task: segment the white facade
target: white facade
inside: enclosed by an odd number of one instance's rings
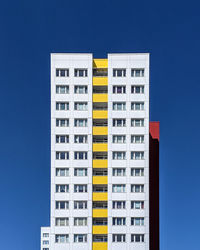
[[[50,227],[41,227],[41,250],[92,250],[92,200],[93,180],[92,163],[93,153],[92,149],[93,141],[92,137],[93,120],[93,54],[51,54],[51,222]],[[108,228],[107,239],[107,249],[112,250],[149,250],[149,54],[129,53],[131,54],[108,54],[108,169],[108,211],[107,224]],[[87,209],[74,209],[74,201],[87,201]],[[87,143],[74,143],[75,135],[87,135]],[[80,226],[74,225],[75,218],[86,218],[88,225]],[[114,209],[113,201],[125,201],[125,209]],[[113,234],[125,234],[124,242],[113,242]],[[75,119],[87,119],[87,126],[75,127]],[[113,127],[113,119],[125,119],[125,126]],[[113,136],[123,135],[125,139],[124,143],[113,143]],[[75,176],[75,169],[87,169],[87,176]],[[87,185],[87,192],[75,192],[75,185]],[[125,225],[113,225],[113,218],[125,218]],[[125,76],[121,77],[113,76],[115,69],[125,69]],[[124,176],[113,176],[113,169],[121,169],[125,169]],[[87,70],[87,75],[82,76],[75,76],[75,69],[82,69]],[[130,204],[134,202],[143,202],[141,209],[133,209]],[[114,86],[119,87],[125,87],[125,93],[113,93]],[[80,93],[75,93],[75,86],[87,86],[87,94],[82,88]],[[84,152],[83,160],[75,159],[75,153]],[[119,107],[120,110],[113,110],[114,103],[123,103],[123,108]],[[74,242],[81,233],[85,242]],[[122,152],[125,159],[112,159]],[[81,110],[75,110],[75,103],[80,103]],[[119,186],[112,187],[116,185],[123,184],[122,192],[112,192],[121,190]],[[130,225],[135,218],[140,225]],[[64,205],[70,207],[66,209],[57,209]],[[139,176],[131,176],[135,170]],[[55,126],[61,123],[65,124],[69,126]],[[68,69],[64,72],[58,72],[59,69]],[[130,241],[136,236],[139,240]],[[81,124],[85,124],[85,120],[80,120]],[[80,170],[81,174],[86,170]],[[59,159],[65,157],[70,159]],[[59,144],[60,140],[65,141]],[[64,87],[59,90],[59,86]],[[64,136],[60,139],[59,135]],[[131,192],[135,190],[140,192]],[[56,119],[66,120],[62,121]]]

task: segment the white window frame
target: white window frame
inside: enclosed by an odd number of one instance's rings
[[[67,217],[56,217],[55,220],[55,226],[58,227],[62,227],[69,226],[69,218]]]
[[[74,193],[87,193],[87,184],[74,184]],[[81,187],[82,189],[81,190],[83,191],[80,191],[80,189]]]
[[[144,151],[131,151],[131,160],[144,160]]]
[[[75,68],[74,71],[74,77],[88,77],[88,69],[86,68]]]
[[[134,94],[144,94],[144,85],[132,85],[131,88],[131,93]],[[139,87],[139,91],[138,93],[138,89]]]
[[[87,135],[74,135],[74,143],[79,144],[79,143],[82,144],[87,144],[88,143],[88,139]],[[83,140],[80,142],[81,137]]]
[[[136,111],[144,111],[144,102],[131,102],[131,110]]]
[[[124,184],[112,184],[112,192],[115,193],[125,193],[126,191],[126,185]]]
[[[74,154],[74,160],[87,160],[88,158],[88,152],[84,151],[75,151]]]
[[[113,102],[113,110],[116,111],[125,111],[126,109],[126,102]]]
[[[87,226],[87,217],[75,217],[74,220],[74,226]]]
[[[79,111],[87,111],[88,109],[88,103],[86,102],[75,102],[74,105],[74,110]],[[79,108],[82,107],[81,109]]]
[[[131,143],[139,144],[143,144],[144,142],[144,135],[131,135]]]
[[[124,151],[113,151],[112,155],[112,159],[115,160],[126,160],[126,152]]]
[[[56,127],[69,127],[69,119],[61,118],[57,118],[56,121]]]
[[[131,234],[131,242],[138,243],[144,243],[145,241],[145,235],[143,234]],[[139,237],[141,239],[138,241],[136,241],[136,237]]]
[[[82,209],[87,209],[87,201],[74,201],[74,209],[79,209],[84,210]]]
[[[55,168],[55,170],[56,174],[55,172],[56,177],[64,177],[69,176],[69,168]],[[64,175],[61,175],[61,173],[64,173]]]
[[[74,176],[83,177],[87,176],[88,172],[87,168],[74,168]],[[83,174],[82,175],[80,174],[81,172],[81,170]]]
[[[144,226],[144,217],[131,217],[131,226]]]
[[[61,144],[65,143],[69,143],[69,135],[56,135],[56,143]]]
[[[144,76],[145,70],[144,68],[132,68],[131,71],[131,77],[144,77],[145,75]]]
[[[86,243],[87,241],[87,234],[74,234],[74,243]],[[82,239],[84,240],[79,240]]]
[[[56,184],[55,186],[56,188],[55,189],[56,193],[69,193],[69,184]]]
[[[61,101],[62,102],[58,101],[60,102],[56,102],[56,111],[68,111],[69,109],[69,102],[65,102]],[[64,104],[64,109],[62,108],[63,106]]]
[[[69,160],[69,152],[67,151],[56,151],[56,160]]]
[[[143,177],[144,175],[144,168],[131,168],[131,176],[138,177]]]
[[[112,237],[112,242],[121,243],[127,242],[126,241],[126,234],[113,234]]]
[[[56,68],[56,77],[69,77],[69,69],[67,68]]]
[[[69,208],[69,201],[55,201],[55,209],[58,210],[68,210]],[[64,208],[61,208],[61,203],[64,203]]]
[[[67,85],[56,85],[56,94],[69,94],[69,86]],[[60,91],[63,89],[65,91]]]
[[[126,69],[124,68],[113,68],[113,77],[126,77]]]
[[[113,118],[113,124],[112,122],[113,127],[126,127],[126,119],[122,118],[121,119],[119,118]]]
[[[115,144],[122,144],[126,143],[126,135],[113,135],[112,138],[112,142]]]
[[[74,121],[74,127],[83,127],[87,127],[87,118],[75,118]],[[81,126],[80,125],[81,123]]]
[[[131,184],[131,193],[144,193],[144,184]]]
[[[113,169],[112,174],[112,176],[119,177],[126,176],[126,168],[113,168],[112,171]]]
[[[126,224],[126,217],[113,217],[112,220],[112,225],[115,226],[125,226]]]
[[[144,118],[132,118],[131,121],[131,127],[144,127]]]
[[[69,243],[69,235],[67,234],[55,234],[55,243]]]
[[[75,85],[74,88],[74,94],[88,94],[88,86],[86,85]],[[83,92],[81,90],[82,88]]]
[[[113,94],[126,94],[126,86],[122,85],[114,85],[113,88]],[[118,92],[118,88],[121,89],[121,92]]]

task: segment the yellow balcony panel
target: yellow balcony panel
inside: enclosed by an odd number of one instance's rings
[[[93,94],[93,102],[108,102],[108,94]]]
[[[108,117],[108,111],[106,110],[93,110],[93,119],[107,119]]]
[[[107,234],[108,232],[108,226],[93,226],[93,234]]]
[[[108,59],[93,59],[93,68],[108,68]]]
[[[94,217],[98,218],[103,217],[103,218],[108,217],[108,210],[106,209],[93,209],[93,217]]]
[[[93,250],[107,250],[108,249],[108,245],[107,242],[93,242]]]
[[[93,201],[107,201],[108,199],[108,193],[107,192],[103,193],[93,192]]]
[[[93,160],[93,168],[107,168],[108,166],[108,160],[104,159],[106,160]]]
[[[93,184],[108,184],[108,180],[107,176],[93,176]]]
[[[93,143],[93,151],[96,152],[104,152],[108,151],[108,144],[106,143]]]
[[[108,85],[108,78],[106,77],[93,77],[93,85],[102,86]]]
[[[93,127],[93,135],[108,135],[108,127]]]

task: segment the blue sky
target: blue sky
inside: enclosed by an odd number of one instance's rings
[[[200,186],[199,182],[200,166],[198,158],[200,137],[199,128],[200,123],[199,108],[200,76],[199,78],[200,38],[199,25],[200,27],[199,5],[198,1],[126,1],[104,1],[81,1],[53,0],[15,1],[1,1],[0,14],[0,29],[1,33],[0,44],[0,111],[1,117],[0,128],[1,138],[0,149],[1,155],[0,159],[1,173],[0,177],[1,203],[0,209],[1,221],[0,225],[1,249],[8,250],[39,250],[40,226],[49,225],[50,149],[50,85],[49,81],[50,57],[50,52],[85,52],[94,53],[95,58],[105,58],[107,53],[122,52],[151,52],[151,58],[151,120],[159,120],[161,125],[160,146],[160,202],[161,250],[199,250],[199,229],[200,219],[198,215],[200,208],[199,196]]]

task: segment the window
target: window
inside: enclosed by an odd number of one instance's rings
[[[75,135],[74,138],[74,143],[87,143],[87,135]]]
[[[144,77],[144,68],[139,69],[141,68],[133,68],[135,69],[131,69],[131,76],[134,77]]]
[[[48,245],[49,243],[49,241],[48,240],[44,240],[43,243],[43,245]]]
[[[74,110],[81,111],[87,111],[88,107],[88,106],[87,102],[75,102],[74,106]]]
[[[49,248],[43,248],[43,250],[49,250]]]
[[[56,110],[64,111],[69,110],[69,103],[67,102],[56,102]]]
[[[75,168],[74,171],[74,176],[79,176],[79,177],[83,176],[87,176],[87,168]]]
[[[74,93],[77,94],[87,94],[88,92],[88,87],[87,86],[77,85],[79,86],[75,86],[74,89]]]
[[[55,226],[69,226],[69,218],[68,218],[62,217],[64,218],[55,218]]]
[[[49,233],[43,233],[43,237],[45,238],[49,237]]]
[[[126,92],[126,86],[120,86],[116,85],[114,86],[113,87],[113,94],[125,94]]]
[[[93,225],[102,226],[103,225],[107,225],[107,218],[93,218]]]
[[[67,184],[56,184],[56,192],[59,193],[68,193],[69,191],[69,185]]]
[[[69,202],[67,201],[56,201],[56,209],[69,209]]]
[[[144,94],[144,85],[132,85],[131,88],[131,93],[136,94]]]
[[[79,185],[74,185],[74,192],[77,193],[86,193],[87,191],[87,185],[86,184],[83,184]]]
[[[69,86],[65,85],[56,85],[56,94],[69,94]]]
[[[124,184],[113,184],[112,187],[112,192],[115,193],[124,193],[125,191],[125,189],[126,185]]]
[[[126,169],[124,168],[113,168],[113,176],[125,176],[126,173]]]
[[[131,225],[136,226],[144,226],[144,218],[142,217],[132,217],[131,220]]]
[[[87,201],[74,201],[74,209],[87,209]]]
[[[126,158],[126,152],[113,152],[113,160],[125,160]]]
[[[144,125],[144,119],[131,119],[131,126],[134,127],[143,127]]]
[[[87,119],[75,119],[74,122],[74,126],[77,127],[87,127]]]
[[[131,152],[131,160],[144,160],[144,152],[142,151],[133,151],[135,152]]]
[[[69,77],[69,69],[61,68],[63,69],[56,69],[56,77]]]
[[[74,76],[77,77],[87,77],[88,76],[88,72],[87,69],[74,69]]]
[[[93,209],[107,209],[108,206],[107,201],[93,201]]]
[[[113,77],[126,77],[126,69],[113,69]]]
[[[115,209],[125,209],[126,207],[126,202],[124,201],[113,201],[113,203],[111,204],[113,204],[112,208]]]
[[[113,135],[113,143],[126,143],[126,136],[124,135]]]
[[[69,168],[56,168],[56,176],[59,177],[64,177],[69,176]]]
[[[116,226],[121,226],[126,225],[126,218],[122,217],[123,218],[118,217],[114,217],[113,220],[113,224],[114,226],[118,225]]]
[[[56,143],[69,143],[69,135],[56,135]]]
[[[87,234],[75,234],[74,237],[74,242],[80,243],[84,243],[87,242]]]
[[[74,152],[74,159],[77,160],[87,160],[87,152]]]
[[[108,69],[106,68],[94,68],[93,71],[93,77],[104,77],[108,75]]]
[[[102,235],[96,234],[98,235],[93,235],[93,242],[107,242],[107,235]]]
[[[69,127],[69,119],[56,119],[56,127]]]
[[[131,176],[144,176],[144,168],[131,168]]]
[[[144,185],[142,184],[131,184],[131,192],[138,193],[143,193],[144,191]]]
[[[144,143],[144,135],[131,135],[131,143]]]
[[[131,201],[131,209],[144,209],[144,201]]]
[[[96,184],[98,185],[93,185],[93,192],[104,193],[102,192],[107,192],[108,188],[107,185],[101,184]]]
[[[56,152],[56,160],[68,160],[69,158],[69,152],[65,152],[63,151],[61,152]]]
[[[74,218],[74,226],[87,226],[87,218],[83,217],[79,217],[81,218]]]
[[[113,110],[118,111],[126,110],[126,103],[124,102],[114,102],[113,105]]]
[[[113,127],[125,127],[126,125],[126,119],[113,119]]]
[[[112,237],[113,235],[112,240],[114,242],[125,242],[126,241],[126,237],[125,236],[127,235],[123,234],[113,234]]]
[[[69,241],[69,235],[67,234],[56,234],[55,237],[55,242],[58,243],[68,243]]]
[[[137,243],[144,242],[144,234],[131,234],[131,242],[136,242]]]
[[[144,110],[144,102],[131,102],[131,110],[139,111]]]

